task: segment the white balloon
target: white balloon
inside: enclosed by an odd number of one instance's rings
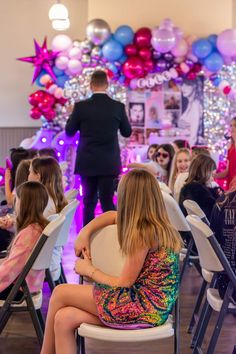
[[[82,55],[82,54],[81,50],[77,47],[74,47],[70,49],[69,52],[69,56],[72,60],[72,58],[75,59],[80,59]]]
[[[76,59],[70,59],[68,63],[68,70],[69,70],[71,74],[77,74],[81,72],[82,70],[82,65],[80,61]]]
[[[69,60],[66,56],[61,56],[57,58],[56,57],[55,63],[56,67],[61,70],[65,70],[67,68]]]
[[[57,51],[64,51],[72,47],[72,41],[70,37],[66,35],[62,34],[58,34],[60,35],[55,36],[52,41],[51,46],[52,50]]]

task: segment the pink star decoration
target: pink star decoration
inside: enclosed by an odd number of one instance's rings
[[[25,57],[21,58],[17,58],[17,60],[23,61],[25,62],[32,63],[35,68],[34,71],[33,80],[32,78],[32,82],[33,84],[43,70],[47,71],[47,72],[51,77],[52,79],[56,81],[56,77],[52,69],[52,67],[54,63],[54,61],[57,56],[59,52],[55,52],[51,50],[48,50],[47,45],[47,39],[46,36],[43,43],[41,47],[35,39],[34,40],[35,52],[35,56]]]

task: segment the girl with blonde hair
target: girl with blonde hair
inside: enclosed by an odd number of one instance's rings
[[[188,172],[190,164],[191,158],[191,154],[189,149],[185,148],[180,148],[175,154],[172,164],[169,182],[169,187],[174,194],[174,186],[177,178],[180,173],[183,173]]]
[[[75,270],[78,274],[89,277],[96,283],[92,285],[72,285],[66,284],[57,286],[53,293],[50,302],[43,345],[41,354],[63,354],[67,353],[75,354],[77,350],[74,333],[81,323],[102,324],[110,327],[126,329],[144,328],[162,325],[167,319],[175,302],[178,292],[179,271],[178,266],[178,253],[181,247],[181,241],[178,233],[169,222],[161,192],[156,178],[148,171],[139,169],[131,171],[122,177],[118,187],[118,211],[110,211],[103,214],[93,220],[82,229],[75,243],[76,256],[83,255],[83,259],[78,259],[75,265]],[[90,255],[90,236],[96,231],[110,224],[117,224],[118,238],[121,250],[125,256],[125,264],[120,276],[111,276],[94,267]]]

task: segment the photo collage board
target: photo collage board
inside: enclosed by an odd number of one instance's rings
[[[165,143],[170,142],[176,139],[185,139],[189,141],[190,145],[203,144],[204,140],[203,109],[203,81],[200,77],[193,81],[188,80],[184,81],[182,85],[178,85],[171,81],[155,88],[150,90],[146,89],[142,90],[132,90],[128,91],[128,114],[130,123],[132,127],[132,133],[129,144],[130,146],[143,145],[149,145],[153,143]]]

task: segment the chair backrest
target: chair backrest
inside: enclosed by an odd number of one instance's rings
[[[183,203],[184,206],[189,216],[190,215],[195,215],[197,216],[204,222],[208,225],[210,225],[209,221],[206,216],[204,212],[201,208],[196,202],[192,200],[186,199]]]
[[[70,202],[77,197],[77,196],[79,192],[79,190],[75,189],[71,189],[67,191],[64,193],[64,194],[67,201]]]
[[[66,205],[60,213],[60,215],[64,215],[65,216],[65,220],[61,229],[58,237],[56,242],[56,246],[64,246],[67,242],[69,235],[70,227],[76,210],[79,204],[79,201],[75,199],[72,201],[67,205]]]
[[[186,218],[190,226],[195,243],[199,254],[200,262],[201,267],[209,271],[220,272],[224,270],[224,268],[217,255],[211,245],[209,239],[214,236],[213,232],[206,223],[203,222],[198,216],[194,215],[188,215]]]
[[[104,272],[114,276],[119,276],[124,266],[125,258],[122,254],[120,248],[118,240],[117,229],[117,225],[109,225],[100,230],[94,234],[91,238],[91,254],[93,265],[98,268]]]
[[[54,248],[61,229],[65,220],[65,216],[61,215],[59,215],[47,225],[43,231],[42,235],[47,236],[48,238],[39,253],[36,259],[33,264],[32,269],[37,270],[41,270],[48,269],[50,265],[53,251]]]
[[[158,181],[159,186],[161,190],[162,191],[163,191],[169,194],[172,194],[172,192],[170,188],[163,182]]]
[[[169,218],[172,225],[180,232],[189,232],[190,228],[178,204],[174,198],[167,193],[163,191],[162,190],[162,194],[167,212]]]

